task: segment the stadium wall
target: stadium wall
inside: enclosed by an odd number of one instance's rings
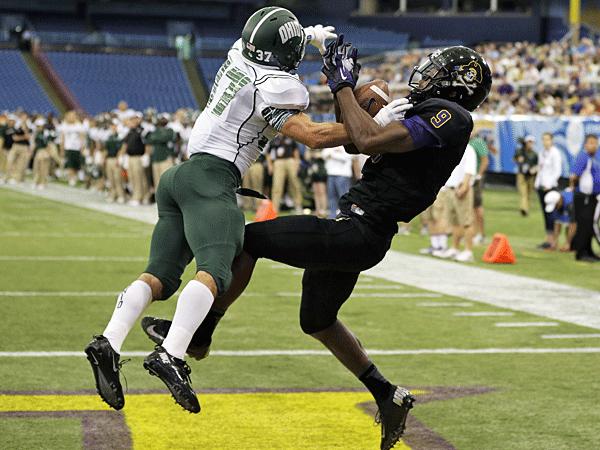
[[[491,41],[503,42],[508,41],[526,41],[539,43],[543,41],[543,19],[536,15],[518,15],[514,14],[489,16],[481,15],[456,16],[418,15],[411,14],[404,16],[362,16],[352,18],[350,22],[358,26],[372,27],[410,34],[411,39],[421,41],[427,38],[441,40],[459,40],[467,44]]]

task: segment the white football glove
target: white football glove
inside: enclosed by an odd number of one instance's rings
[[[337,35],[333,26],[323,26],[319,24],[318,25],[306,27],[304,31],[306,35],[308,44],[309,44],[317,48],[321,54],[325,54],[325,44],[328,39],[336,39]]]
[[[401,98],[392,101],[387,105],[382,108],[373,118],[382,128],[394,121],[399,121],[403,120],[406,112],[413,107],[413,103],[412,105],[407,98]]]

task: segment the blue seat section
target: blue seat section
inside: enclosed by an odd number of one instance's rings
[[[202,57],[198,59],[199,67],[203,77],[206,82],[210,90],[214,81],[214,78],[218,70],[224,61],[226,57]],[[304,81],[308,84],[318,84],[320,76],[320,72],[322,64],[321,59],[317,60],[306,60],[301,63],[299,67],[298,74],[304,77]]]
[[[199,68],[208,88],[211,89],[214,82],[215,75],[225,60],[225,57],[202,57],[198,59]]]
[[[14,50],[0,50],[0,65],[5,69],[0,71],[0,110],[13,110],[21,108],[29,112],[37,112],[42,113],[53,112],[57,112],[55,108],[28,68],[18,51]]]
[[[120,55],[67,52],[48,52],[47,55],[54,68],[85,110],[93,114],[114,109],[120,100],[126,100],[130,107],[140,111],[148,107],[154,107],[161,111],[173,111],[182,107],[198,107],[193,96],[182,65],[176,57],[158,56]]]

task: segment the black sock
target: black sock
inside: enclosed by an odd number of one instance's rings
[[[371,364],[359,378],[359,379],[367,388],[371,393],[377,402],[379,402],[386,398],[393,386],[379,371],[375,365]]]
[[[196,331],[192,339],[191,344],[200,346],[210,344],[212,340],[212,336],[220,319],[224,316],[224,312],[213,309],[211,309],[204,320]]]

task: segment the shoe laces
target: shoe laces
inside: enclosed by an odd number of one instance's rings
[[[124,374],[121,369],[127,363],[131,361],[131,359],[129,358],[119,362],[117,365],[117,369],[120,376],[122,376],[125,383],[125,392],[128,392],[128,384],[126,376]]]
[[[375,417],[374,421],[374,425],[380,425],[382,421],[382,417],[381,410],[378,409],[376,414]]]

